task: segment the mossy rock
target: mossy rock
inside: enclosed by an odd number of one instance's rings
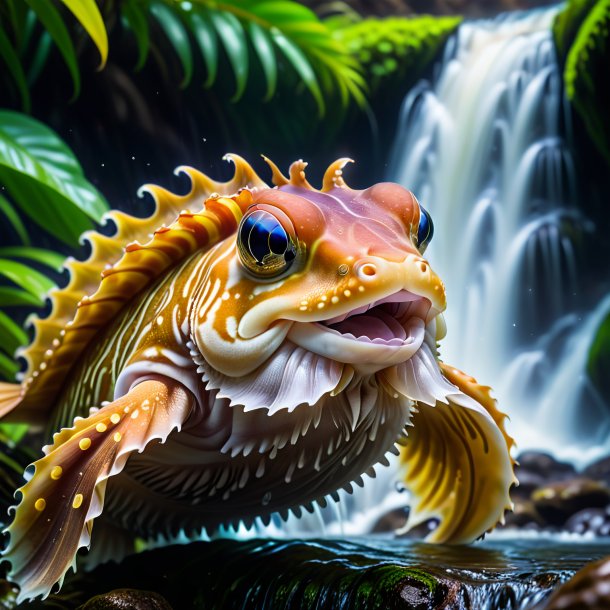
[[[39,601],[23,606],[32,610],[36,608],[76,608],[91,598],[109,591],[124,590],[154,591],[168,601],[172,608],[210,609],[251,608],[274,608],[308,610],[327,608],[346,608],[430,610],[443,607],[456,593],[456,583],[434,575],[419,567],[411,567],[377,559],[360,552],[360,547],[341,542],[251,540],[247,541],[219,540],[211,542],[198,542],[183,546],[172,546],[144,552],[127,558],[119,565],[112,563],[103,565],[88,573],[81,571],[68,576],[61,591],[43,602]],[[108,593],[95,601],[106,600]]]
[[[353,22],[343,19],[328,20],[327,25],[334,29],[334,37],[342,43],[363,68],[373,96],[382,88],[395,87],[403,92],[429,67],[431,62],[435,59],[449,37],[457,28],[462,21],[462,17],[445,17],[420,16],[411,18],[394,17],[381,19],[371,18]]]
[[[592,344],[589,351],[587,366],[587,371],[590,378],[593,383],[602,396],[606,398],[610,397],[610,377],[608,373],[610,370],[610,314],[608,314],[599,326]]]
[[[610,84],[608,77],[608,67],[610,63],[610,0],[570,0],[563,11],[557,15],[553,28],[554,38],[560,61],[564,67],[564,80],[567,96],[583,122],[589,135],[604,158],[610,164]]]

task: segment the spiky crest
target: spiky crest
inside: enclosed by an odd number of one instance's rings
[[[83,261],[68,259],[64,267],[68,269],[70,278],[67,286],[50,290],[51,312],[44,320],[33,316],[30,322],[34,329],[34,338],[30,345],[19,350],[18,355],[27,360],[27,370],[22,376],[21,390],[17,413],[31,420],[34,413],[44,414],[37,403],[51,407],[54,398],[71,368],[98,331],[121,310],[130,299],[172,266],[199,248],[207,248],[234,231],[251,197],[251,191],[269,187],[246,161],[238,155],[228,154],[223,158],[235,164],[234,178],[226,182],[217,182],[191,167],[181,166],[176,169],[175,174],[186,174],[191,181],[191,191],[182,197],[155,185],[146,185],[140,189],[139,194],[147,192],[154,198],[155,210],[148,218],[137,218],[115,209],[104,217],[116,225],[115,235],[107,236],[94,231],[85,232],[82,239],[91,245],[90,257]],[[305,177],[306,163],[299,159],[290,166],[290,179],[286,178],[272,161],[263,157],[271,169],[273,183],[277,186],[289,184],[315,191]],[[330,165],[324,176],[322,191],[334,187],[348,188],[341,178],[341,168],[350,160],[341,158]]]

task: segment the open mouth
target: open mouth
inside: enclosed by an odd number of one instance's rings
[[[377,368],[394,365],[407,360],[418,350],[424,340],[425,330],[425,320],[431,305],[429,300],[406,290],[402,290],[389,296],[353,310],[340,316],[317,322],[307,323],[295,323],[288,334],[288,338],[302,347],[320,355],[348,364],[371,365]]]

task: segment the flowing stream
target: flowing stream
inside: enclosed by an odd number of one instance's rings
[[[578,209],[578,185],[569,143],[570,127],[551,31],[557,7],[463,24],[447,45],[433,82],[421,81],[404,101],[390,163],[389,179],[409,187],[431,213],[435,223],[435,236],[426,254],[445,283],[448,297],[447,321],[448,335],[440,347],[443,359],[493,387],[501,408],[511,416],[510,430],[521,449],[535,448],[548,450],[559,456],[582,464],[608,451],[608,409],[585,375],[588,352],[595,331],[610,309],[610,298],[600,303],[590,303],[579,285],[579,271],[583,262],[580,237],[591,225]]]

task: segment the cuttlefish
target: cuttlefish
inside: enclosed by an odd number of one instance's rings
[[[431,218],[412,193],[396,183],[380,183],[363,190],[349,188],[341,175],[346,158],[329,165],[319,191],[307,182],[304,161],[294,162],[286,178],[269,159],[274,187],[268,186],[241,157],[229,155],[237,170],[230,182],[218,183],[190,167],[177,168],[191,179],[191,191],[182,197],[157,186],[144,187],[157,204],[150,218],[136,218],[115,210],[109,214],[116,234],[85,233],[92,252],[86,261],[68,260],[69,284],[48,294],[53,308],[48,318],[34,320],[34,341],[20,353],[29,364],[20,384],[0,383],[0,413],[5,421],[23,421],[46,430],[50,442],[26,472],[27,483],[19,489],[4,556],[10,563],[9,579],[20,586],[20,601],[46,595],[74,564],[78,548],[91,546],[90,555],[101,558],[132,547],[136,538],[201,534],[201,530],[301,511],[361,481],[389,452],[400,453],[401,475],[413,498],[408,528],[430,517],[440,521],[428,540],[449,543],[468,543],[494,527],[510,507],[509,488],[514,482],[511,439],[504,430],[504,419],[486,387],[439,360],[438,343],[446,333],[442,313],[446,305],[445,287],[423,255],[433,232]]]

